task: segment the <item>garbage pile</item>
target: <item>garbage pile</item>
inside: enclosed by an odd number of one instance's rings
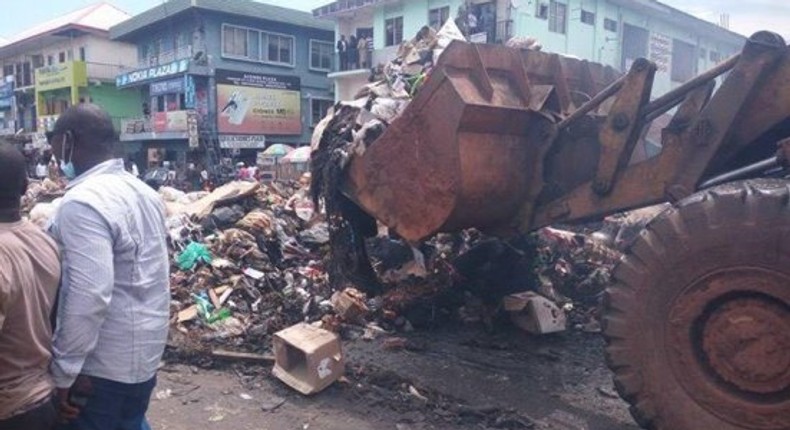
[[[47,178],[42,180],[28,179],[28,185],[27,190],[21,201],[21,210],[23,214],[27,215],[30,221],[43,228],[54,213],[62,197],[65,193],[65,184],[59,181],[54,181]]]
[[[167,188],[159,190],[167,204],[169,237],[172,254],[171,285],[175,341],[193,350],[203,350],[217,344],[239,346],[249,350],[267,349],[270,335],[297,322],[317,320],[331,308],[324,259],[328,237],[326,222],[311,209],[311,203],[304,186],[277,183],[268,185],[246,182],[231,182],[207,194],[186,194]]]

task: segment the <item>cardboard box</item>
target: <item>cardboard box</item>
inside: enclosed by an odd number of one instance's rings
[[[562,331],[566,329],[566,315],[563,309],[550,300],[533,292],[523,292],[506,296],[503,300],[503,305],[506,311],[510,313],[512,321],[521,328],[531,333],[542,334]]]
[[[276,333],[273,338],[275,361],[273,372],[274,376],[301,393],[307,395],[316,393],[326,388],[343,375],[344,371],[344,359],[339,338],[336,334],[304,323],[300,323]]]

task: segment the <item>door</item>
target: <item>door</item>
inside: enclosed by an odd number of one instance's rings
[[[621,68],[624,72],[628,70],[633,62],[638,58],[646,58],[648,54],[648,45],[649,33],[646,29],[624,23],[623,28],[622,59]]]

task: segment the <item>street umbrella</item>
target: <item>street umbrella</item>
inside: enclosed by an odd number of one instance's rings
[[[265,149],[263,153],[265,155],[279,157],[281,157],[289,153],[295,149],[289,145],[281,144],[273,144]]]
[[[311,153],[311,148],[308,146],[304,146],[296,149],[290,152],[281,159],[281,162],[292,163],[305,163],[309,161]]]

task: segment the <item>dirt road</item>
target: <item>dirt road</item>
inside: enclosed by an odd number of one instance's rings
[[[438,331],[416,333],[409,336],[407,349],[392,351],[382,349],[383,337],[370,341],[358,339],[344,342],[348,364],[347,378],[317,396],[305,399],[269,376],[269,367],[205,362],[209,367],[199,367],[182,364],[169,364],[161,370],[149,417],[154,430],[216,429],[220,430],[275,429],[365,430],[488,429],[633,430],[638,428],[628,414],[626,406],[614,393],[609,372],[603,364],[603,342],[597,335],[574,332],[542,337],[528,336],[513,328],[493,335],[463,327],[446,327]]]

